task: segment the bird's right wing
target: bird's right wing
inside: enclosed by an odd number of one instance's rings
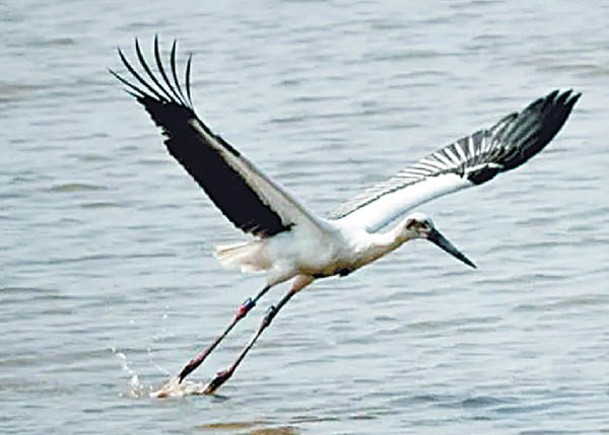
[[[455,142],[431,154],[387,180],[371,187],[330,213],[330,219],[338,220],[346,224],[360,227],[370,231],[376,231],[414,207],[437,197],[469,187],[485,183],[500,173],[520,166],[544,148],[563,126],[573,107],[581,95],[570,90],[562,93],[556,90],[544,97],[536,100],[519,113],[513,113],[503,118],[491,128],[480,130]]]
[[[155,38],[154,48],[157,73],[153,72],[146,61],[136,39],[136,54],[147,79],[130,64],[119,49],[119,56],[134,80],[130,82],[111,70],[113,75],[128,87],[127,91],[135,97],[145,108],[157,125],[162,128],[167,149],[203,189],[214,203],[233,224],[243,231],[261,237],[267,237],[288,230],[294,225],[302,225],[321,230],[320,221],[309,213],[302,205],[221,137],[213,133],[195,113],[190,94],[190,58],[186,67],[184,92],[177,77],[175,56],[176,46],[174,41],[170,57],[170,74],[166,72],[161,60],[158,38]]]

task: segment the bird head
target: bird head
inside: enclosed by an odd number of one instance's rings
[[[476,268],[475,264],[470,260],[438,231],[433,222],[429,217],[422,213],[417,212],[410,215],[403,221],[402,234],[408,239],[414,239],[419,238],[426,239],[469,266],[473,268]]]

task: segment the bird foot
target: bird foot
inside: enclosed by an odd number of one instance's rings
[[[224,370],[217,373],[215,378],[209,382],[204,391],[203,394],[208,395],[212,394],[220,387],[232,376],[233,372],[232,370]]]
[[[182,384],[178,377],[173,377],[162,386],[159,390],[155,391],[151,391],[149,395],[152,398],[163,398],[178,397],[182,397],[188,394],[192,394],[192,387],[187,387]]]

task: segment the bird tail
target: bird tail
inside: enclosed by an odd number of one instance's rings
[[[261,272],[269,269],[271,265],[265,253],[264,242],[260,240],[253,240],[255,241],[231,243],[233,244],[220,245],[215,248],[215,256],[224,267],[250,273]]]

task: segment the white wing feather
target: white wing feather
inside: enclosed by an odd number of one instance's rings
[[[486,182],[499,173],[518,167],[543,149],[552,139],[564,124],[580,94],[569,90],[562,93],[555,91],[542,98],[535,100],[519,113],[513,113],[505,117],[492,127],[478,131],[455,142],[431,154],[387,180],[371,187],[333,211],[329,217],[347,225],[361,227],[373,233],[416,206],[443,195]]]

